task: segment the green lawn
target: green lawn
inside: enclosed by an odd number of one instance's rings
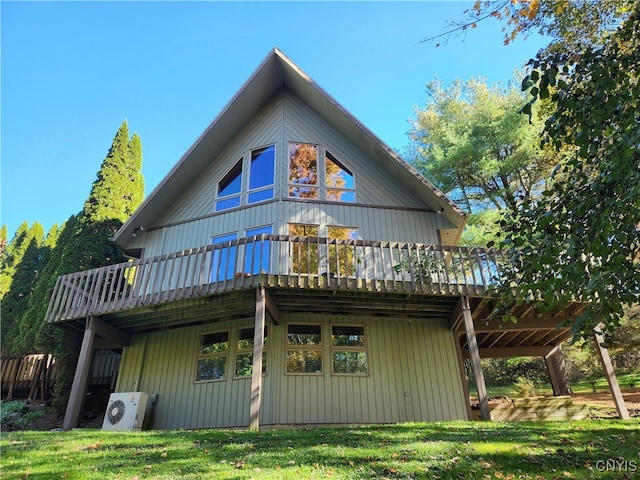
[[[587,380],[578,382],[571,383],[572,391],[577,394],[582,393],[592,393],[594,385],[598,393],[605,393],[609,391],[609,387],[606,379],[603,377],[591,381]],[[616,375],[621,390],[624,392],[636,388],[640,388],[640,372],[633,374]],[[487,392],[490,397],[506,396],[512,398],[518,397],[519,395],[514,385],[499,386],[487,385]],[[536,386],[536,395],[552,395],[553,391],[549,382],[541,385]],[[475,396],[475,387],[471,386],[471,394]]]
[[[3,479],[203,479],[299,479],[304,478],[365,479],[369,478],[504,479],[607,479],[636,478],[640,469],[640,419],[623,422],[618,420],[597,421],[501,424],[474,422],[457,422],[384,426],[300,429],[296,430],[266,430],[261,432],[208,430],[196,431],[105,432],[98,430],[77,430],[69,432],[41,432],[31,431],[3,433],[0,441],[2,474]]]

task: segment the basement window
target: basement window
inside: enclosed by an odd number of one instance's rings
[[[368,375],[368,365],[365,338],[364,326],[351,326],[331,325],[331,332],[332,373],[336,375]]]
[[[196,377],[195,382],[202,382],[225,379],[229,346],[229,331],[210,333],[201,336],[199,351],[197,362]]]
[[[321,325],[297,324],[290,324],[287,328],[286,374],[315,374],[320,375],[323,373],[322,360],[322,342]]]
[[[235,377],[247,377],[252,375],[253,363],[253,358],[254,336],[255,329],[252,327],[239,329],[238,336],[236,359],[235,366]],[[264,332],[262,366],[262,374],[266,376],[267,370],[267,354],[266,350],[268,346],[268,331],[266,326]]]

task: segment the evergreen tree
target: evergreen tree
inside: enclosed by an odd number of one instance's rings
[[[140,138],[136,135],[129,139],[128,125],[125,120],[118,130],[107,155],[103,161],[83,209],[76,217],[72,217],[66,222],[50,261],[32,296],[29,309],[22,318],[20,335],[23,344],[35,344],[41,350],[51,353],[56,357],[58,372],[55,403],[60,409],[65,407],[76,364],[81,338],[64,330],[43,322],[57,276],[126,261],[123,254],[110,240],[141,202],[144,194],[144,185],[141,171],[142,153]]]
[[[19,353],[15,340],[21,314],[25,310],[29,296],[35,284],[38,272],[41,268],[41,250],[44,234],[42,225],[38,222],[29,227],[27,222],[23,222],[19,227],[13,239],[8,245],[2,260],[2,271],[0,275],[1,294],[2,301],[0,305],[2,350],[8,353]]]

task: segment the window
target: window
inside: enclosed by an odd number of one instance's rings
[[[272,145],[267,147],[253,151],[251,155],[248,200],[248,204],[270,199],[274,197],[274,181],[275,159],[275,146]]]
[[[286,373],[293,374],[322,374],[322,338],[320,325],[298,324],[290,324],[287,328]]]
[[[211,282],[213,283],[234,278],[236,267],[237,245],[230,245],[213,250],[212,256],[211,277]],[[217,245],[237,239],[237,233],[231,233],[229,234],[213,237],[212,242],[213,245]]]
[[[355,190],[353,174],[346,168],[332,155],[327,151],[325,157],[325,173],[326,199],[330,201],[349,202],[355,202]]]
[[[291,263],[291,273],[304,274],[318,273],[319,259],[318,243],[292,242],[290,255]],[[289,235],[294,236],[318,237],[318,225],[289,224]]]
[[[215,205],[215,211],[220,211],[240,206],[241,202],[242,172],[242,159],[240,159],[218,184],[218,188]]]
[[[196,382],[202,382],[216,380],[222,380],[225,378],[229,344],[229,331],[224,331],[202,335],[200,342],[196,373]]]
[[[289,142],[289,196],[300,198],[318,198],[318,167],[317,163],[318,153],[318,147],[314,145]]]
[[[256,274],[269,272],[270,252],[270,242],[266,240],[264,241],[257,241],[254,243],[248,243],[246,247],[245,266],[245,273]],[[263,234],[272,234],[272,226],[265,226],[246,230],[246,237]]]
[[[238,330],[238,338],[236,354],[235,371],[235,377],[244,377],[252,375],[253,363],[254,327],[242,328]],[[265,327],[264,332],[262,367],[262,374],[265,375],[267,371],[267,354],[266,349],[268,345],[268,334],[267,327]]]
[[[333,374],[342,375],[368,375],[368,367],[364,327],[362,326],[349,326],[331,325],[331,334],[332,368]]]

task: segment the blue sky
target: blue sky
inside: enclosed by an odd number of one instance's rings
[[[426,83],[438,76],[444,83],[479,75],[506,84],[515,69],[532,57],[545,42],[537,37],[503,46],[500,22],[489,21],[468,32],[465,38],[451,38],[447,45],[436,48],[430,44],[417,44],[424,37],[444,31],[447,21],[459,19],[472,2],[137,2],[1,2],[1,116],[2,202],[0,223],[8,225],[10,238],[22,221],[41,221],[46,229],[80,211],[119,125],[125,118],[142,139],[146,193],[151,192],[273,48],[277,47],[390,146],[401,153],[408,143],[407,133],[414,106],[425,105]]]

